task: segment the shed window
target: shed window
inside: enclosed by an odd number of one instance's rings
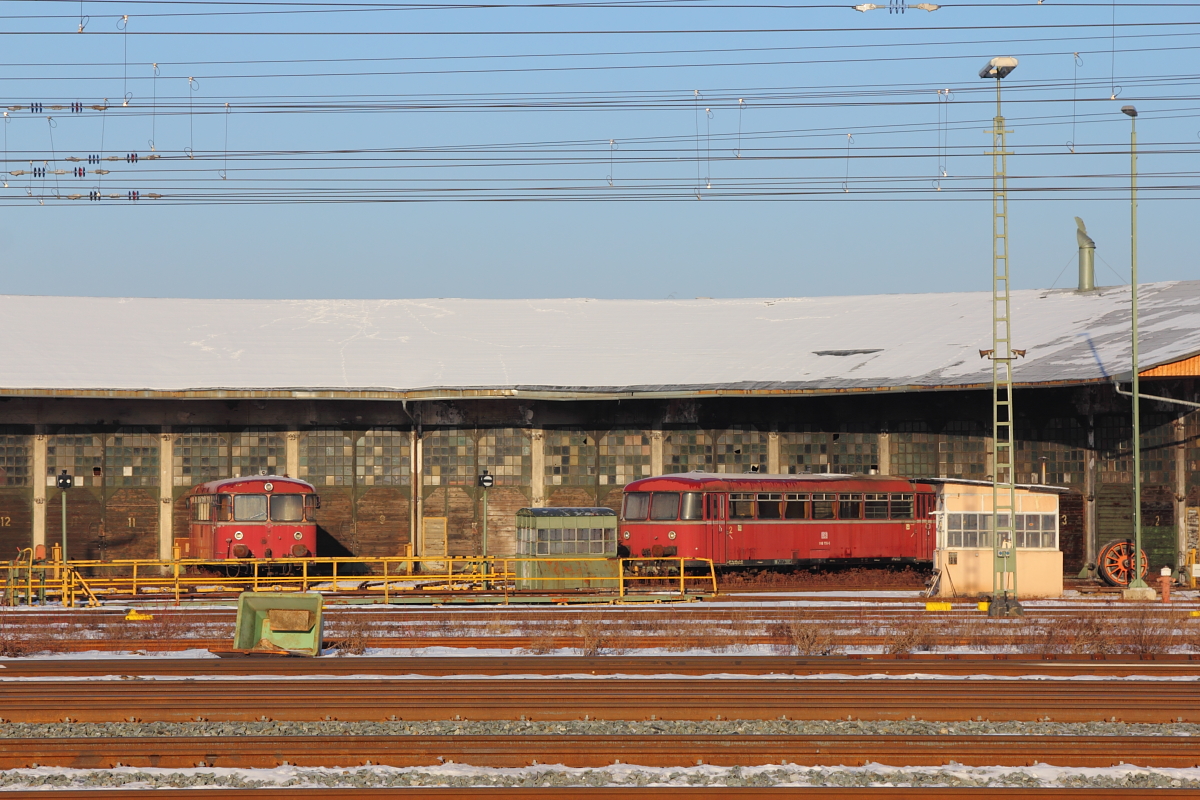
[[[751,493],[730,493],[730,519],[752,519],[754,516],[754,511],[755,495]]]
[[[836,498],[836,494],[830,493],[814,493],[812,496],[812,519],[835,519],[834,509]]]
[[[258,494],[234,495],[234,520],[239,521],[267,521],[267,496]]]
[[[702,493],[689,492],[682,495],[682,508],[681,519],[686,520],[699,520],[703,518]]]
[[[648,492],[628,492],[625,497],[625,502],[623,516],[626,519],[635,521],[644,520],[648,519],[650,495]]]
[[[847,520],[856,519],[861,519],[863,515],[863,494],[840,494],[839,499],[838,518]]]
[[[889,511],[889,499],[887,494],[873,494],[869,493],[865,495],[865,518],[875,520],[888,519]]]
[[[650,516],[652,520],[674,520],[678,519],[680,500],[680,492],[655,492],[652,499]]]
[[[809,494],[797,494],[791,493],[786,495],[784,515],[786,519],[804,519],[808,517]]]

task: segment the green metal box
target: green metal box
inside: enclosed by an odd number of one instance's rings
[[[601,507],[560,507],[556,508],[522,508],[517,513],[517,555],[521,560],[516,563],[516,589],[550,592],[579,589],[619,589],[617,550],[617,516],[613,510]]]
[[[280,653],[309,656],[319,656],[323,643],[323,596],[317,593],[279,593],[245,592],[239,595],[233,648],[235,652]]]

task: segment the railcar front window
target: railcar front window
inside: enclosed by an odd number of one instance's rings
[[[248,495],[235,495],[233,506],[235,521],[266,521],[268,516],[267,499],[265,495]]]
[[[914,507],[913,494],[892,494],[890,501],[890,515],[892,519],[914,519]]]
[[[839,506],[838,515],[839,519],[861,519],[863,515],[863,494],[841,494],[839,497]]]
[[[297,494],[279,494],[270,496],[270,516],[273,521],[290,522],[298,522],[303,520],[303,495]]]
[[[655,492],[652,497],[651,506],[651,520],[674,520],[678,519],[680,500],[680,492]]]
[[[832,493],[814,493],[812,496],[812,519],[835,519],[834,508],[836,501],[836,495]]]
[[[786,498],[784,515],[786,519],[805,519],[808,515],[809,496],[806,494],[787,494]]]
[[[305,513],[305,520],[311,522],[316,520],[316,511],[320,506],[319,496],[312,494],[304,495]]]
[[[730,493],[729,515],[731,519],[753,519],[754,515],[755,495],[751,493]]]
[[[232,520],[232,499],[231,495],[226,494],[216,495],[213,517],[215,521],[226,522]]]
[[[683,499],[681,519],[686,520],[699,520],[703,519],[702,493],[683,493]]]
[[[647,492],[631,492],[626,494],[623,517],[627,520],[641,521],[648,519],[650,500],[650,494]]]
[[[759,519],[781,519],[781,514],[782,494],[774,493],[761,493],[757,495],[757,515]]]
[[[865,518],[872,520],[888,520],[889,510],[888,494],[865,494]]]

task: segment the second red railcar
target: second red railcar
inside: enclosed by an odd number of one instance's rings
[[[934,486],[889,476],[839,475],[784,475],[686,473],[636,480],[625,487],[618,542],[633,557],[679,556],[711,559],[720,566],[761,566],[842,563],[919,563],[932,561],[936,538]]]
[[[257,558],[303,558],[317,555],[316,509],[321,505],[312,485],[292,478],[268,475],[219,480],[197,485],[188,497],[189,519],[189,557],[215,560]]]

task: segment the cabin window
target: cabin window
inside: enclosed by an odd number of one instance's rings
[[[703,518],[702,494],[698,493],[684,493],[683,496],[681,519],[686,520],[699,520]]]
[[[861,519],[863,515],[863,494],[841,494],[839,497],[839,504],[838,515],[839,519]]]
[[[628,492],[625,497],[625,502],[623,515],[624,519],[638,521],[647,519],[649,512],[650,494],[647,492]]]
[[[891,494],[890,499],[890,515],[892,519],[914,519],[914,494]]]
[[[191,520],[197,522],[207,522],[211,521],[212,515],[212,495],[204,495],[202,496],[194,496],[189,501],[191,512]]]
[[[806,519],[808,515],[809,494],[794,494],[790,493],[786,495],[784,514],[786,519]]]
[[[1056,514],[1023,514],[1017,515],[1016,544],[1017,548],[1057,548],[1056,533]]]
[[[652,520],[674,520],[678,519],[680,500],[680,492],[655,492],[652,498],[650,516]]]
[[[782,494],[776,493],[759,493],[757,496],[757,515],[759,519],[781,519]]]
[[[227,522],[232,519],[232,496],[224,493],[216,496],[214,507],[213,519],[216,521]]]
[[[239,521],[267,521],[267,495],[245,494],[234,496],[234,520]]]
[[[278,494],[270,496],[270,516],[272,521],[287,522],[300,522],[303,518],[303,495],[297,494]]]
[[[865,518],[873,520],[886,520],[889,516],[889,498],[887,494],[873,494],[869,493],[865,495]]]
[[[812,519],[835,519],[834,508],[837,496],[831,493],[814,493],[812,496]]]
[[[731,519],[754,519],[755,494],[751,493],[730,493],[730,500],[729,515]]]

